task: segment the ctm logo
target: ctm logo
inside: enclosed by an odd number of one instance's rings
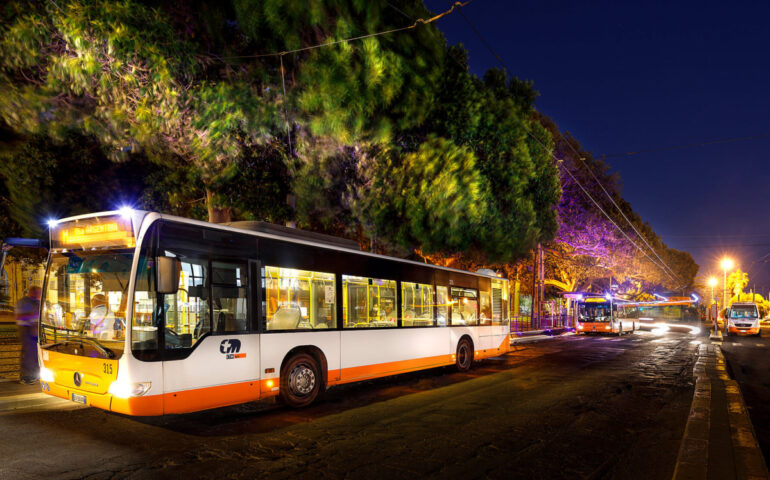
[[[241,344],[240,340],[236,339],[224,339],[220,344],[220,353],[225,354],[226,359],[242,358],[246,358],[246,353],[239,353],[241,348]]]
[[[237,339],[226,339],[221,342],[220,347],[220,353],[227,354],[239,353],[241,346],[241,342]]]

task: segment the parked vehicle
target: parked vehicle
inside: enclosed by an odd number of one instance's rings
[[[746,335],[752,335],[761,336],[761,331],[759,310],[757,304],[752,302],[744,302],[740,303],[734,303],[726,312],[725,335],[735,334]]]

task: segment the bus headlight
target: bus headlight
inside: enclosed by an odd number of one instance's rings
[[[119,398],[139,397],[145,394],[151,389],[151,382],[142,382],[132,383],[117,381],[111,384],[109,388],[109,393]]]
[[[45,367],[41,367],[39,373],[39,377],[41,381],[49,383],[54,383],[54,372],[51,370]]]
[[[610,325],[606,325],[608,326],[605,326],[606,331],[607,330],[611,330],[612,327]]]

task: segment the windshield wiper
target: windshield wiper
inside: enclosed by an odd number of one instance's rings
[[[114,352],[110,349],[104,346],[95,340],[90,338],[83,337],[79,338],[80,342],[84,341],[89,343],[96,347],[100,352],[108,358],[114,358],[115,356]]]
[[[111,359],[115,357],[115,353],[110,349],[100,344],[100,343],[93,339],[80,337],[66,341],[54,343],[46,346],[48,348],[53,348],[62,346],[66,346],[70,344],[78,344],[83,348],[83,342],[87,342],[95,347],[100,353],[106,357]]]

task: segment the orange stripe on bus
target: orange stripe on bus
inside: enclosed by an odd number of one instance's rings
[[[260,381],[254,381],[181,391],[163,394],[164,413],[186,413],[210,408],[214,408],[243,403],[260,399]]]
[[[89,396],[90,405],[120,413],[138,416],[153,416],[157,415],[185,413],[233,405],[275,396],[279,393],[280,379],[276,377],[266,379],[152,395],[127,398],[119,398],[108,394],[100,395],[84,393]],[[455,362],[454,353],[436,356],[333,370],[327,371],[328,385],[336,385],[392,375],[453,364]],[[509,350],[507,334],[500,345],[494,349],[480,350],[475,352],[476,358],[485,358],[499,355]],[[52,385],[51,391],[47,393],[69,399],[70,393],[64,386]]]
[[[417,359],[413,359],[347,368],[341,370],[341,375],[342,379],[339,381],[330,381],[329,385],[340,384],[408,372],[423,369],[431,368],[454,363],[453,355],[438,355],[440,356],[426,357]],[[333,377],[332,372],[329,372],[329,377]]]

